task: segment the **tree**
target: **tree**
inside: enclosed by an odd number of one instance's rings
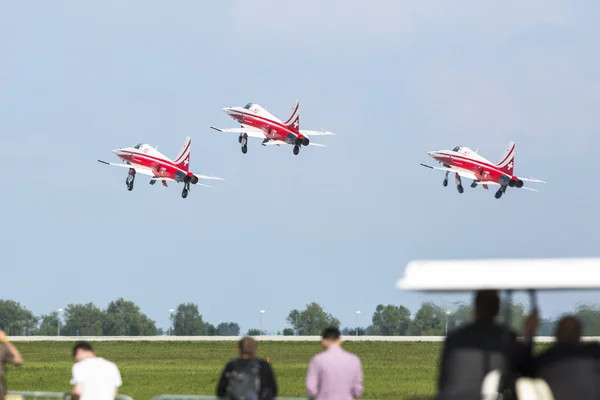
[[[596,305],[591,305],[579,304],[576,308],[575,312],[575,316],[579,318],[581,322],[582,326],[582,336],[600,336],[600,308]]]
[[[179,336],[199,336],[204,333],[205,323],[198,310],[198,305],[192,303],[180,304],[175,313],[170,316],[174,327],[173,334]]]
[[[298,335],[320,335],[323,330],[328,327],[340,327],[340,321],[324,311],[322,307],[314,302],[308,305],[304,311],[300,311],[295,309],[290,312],[286,321],[291,324]]]
[[[109,304],[105,313],[103,324],[103,334],[109,336],[152,336],[156,335],[158,331],[156,327],[155,322],[150,319],[140,311],[139,307],[130,301],[125,301],[122,297]]]
[[[248,329],[247,336],[259,336],[263,335],[264,331],[263,333],[261,330],[254,328]]]
[[[366,332],[366,329],[364,328],[358,327],[360,328],[346,328],[344,330],[343,335],[346,336],[365,336]],[[358,329],[358,335],[357,334],[357,329]]]
[[[104,320],[105,313],[93,304],[91,302],[86,304],[69,304],[65,309],[65,334],[71,336],[99,336],[103,335],[102,321]]]
[[[206,322],[202,331],[202,335],[205,336],[217,336],[218,334],[218,329],[214,325],[207,322]]]
[[[286,336],[294,336],[294,329],[292,328],[285,328],[283,331],[283,335]]]
[[[431,302],[425,302],[417,312],[413,320],[411,328],[411,334],[418,336],[422,335],[425,336],[440,336],[444,335],[445,327],[445,316],[443,310]]]
[[[558,321],[556,319],[550,318],[545,318],[540,320],[540,322],[538,330],[538,336],[553,336],[555,331],[556,325]]]
[[[2,329],[10,336],[16,336],[31,335],[37,325],[38,320],[33,313],[24,307],[20,303],[10,300],[0,300],[0,329]]]
[[[378,336],[380,335],[373,325],[369,325],[365,330],[365,334],[368,336]]]
[[[503,303],[500,308],[499,316],[501,321],[506,325],[506,311],[509,310],[509,316],[510,320],[508,325],[515,331],[519,333],[522,331],[523,319],[524,321],[526,311],[525,310],[525,306],[521,303],[514,303],[510,305]]]
[[[59,312],[55,311],[47,315],[42,315],[40,318],[41,322],[38,330],[38,334],[42,336],[58,336],[59,330],[59,318],[58,313]],[[60,330],[64,333],[65,328],[61,323]]]
[[[389,305],[385,306],[379,303],[372,317],[372,325],[379,335],[390,336],[406,335],[411,322],[410,317],[410,312],[406,307],[402,306]]]
[[[221,336],[239,336],[240,334],[240,327],[237,323],[233,322],[221,322],[217,327],[218,335]]]

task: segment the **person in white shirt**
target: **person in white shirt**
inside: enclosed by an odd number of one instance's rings
[[[73,397],[83,400],[114,400],[118,393],[118,389],[122,384],[121,376],[118,368],[115,363],[96,356],[91,346],[88,342],[77,342],[73,348],[73,357],[75,363],[72,368],[72,372],[71,385],[73,385]]]

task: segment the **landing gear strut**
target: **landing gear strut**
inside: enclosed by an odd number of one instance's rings
[[[135,169],[131,168],[130,167],[129,173],[126,179],[126,184],[128,191],[132,191],[134,186],[135,175],[136,173]]]
[[[501,186],[501,188],[495,193],[495,197],[496,199],[500,199],[505,192],[506,190],[506,186]]]
[[[241,145],[241,149],[242,153],[246,154],[247,152],[247,145],[248,137],[247,133],[243,133],[239,135],[238,140],[238,141]]]
[[[455,178],[458,192],[461,193],[463,193],[464,189],[463,188],[461,179],[459,174],[457,173],[455,173]]]
[[[182,198],[186,198],[190,189],[190,182],[184,182],[184,187],[182,193]]]

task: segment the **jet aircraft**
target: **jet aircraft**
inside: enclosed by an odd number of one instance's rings
[[[314,143],[310,140],[310,136],[321,136],[336,135],[333,133],[324,129],[318,130],[303,130],[299,129],[299,101],[296,101],[291,115],[284,123],[274,116],[261,106],[255,103],[248,103],[242,107],[226,107],[222,109],[225,113],[241,124],[241,128],[234,128],[222,129],[211,126],[211,128],[221,132],[239,133],[238,141],[241,145],[241,150],[244,155],[247,151],[247,145],[248,137],[263,139],[262,146],[273,145],[289,144],[294,146],[293,153],[297,156],[302,146],[316,146],[325,147],[325,145]]]
[[[162,182],[163,186],[167,187],[167,181],[183,182],[184,186],[181,197],[186,198],[190,189],[190,183],[208,187],[210,186],[198,183],[200,179],[215,180],[225,180],[222,178],[192,173],[189,169],[191,141],[190,137],[186,137],[184,143],[175,159],[171,160],[160,152],[155,148],[145,143],[140,143],[132,147],[122,148],[111,150],[116,156],[126,162],[126,164],[120,164],[97,160],[100,162],[108,165],[120,167],[129,168],[129,172],[126,181],[127,188],[130,192],[133,188],[136,173],[140,173],[151,177],[150,185],[154,185],[158,179]]]
[[[521,188],[532,191],[538,191],[524,186],[524,182],[547,183],[539,179],[520,177],[513,174],[515,151],[515,143],[510,141],[507,148],[502,157],[500,162],[494,164],[466,146],[457,146],[450,150],[428,151],[427,154],[444,166],[442,167],[435,167],[424,164],[421,165],[428,168],[446,171],[443,185],[447,186],[449,173],[454,172],[458,192],[463,194],[463,189],[461,177],[473,180],[471,187],[475,188],[480,182],[484,189],[488,190],[488,185],[499,185],[500,187],[496,193],[494,198],[499,199],[505,192],[507,187],[512,187]]]

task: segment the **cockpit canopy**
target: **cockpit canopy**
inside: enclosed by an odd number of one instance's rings
[[[139,143],[134,146],[135,149],[139,149],[146,144],[143,143]]]
[[[248,103],[242,108],[247,109],[249,110],[253,105],[253,103]]]
[[[451,150],[455,152],[459,152],[461,150],[462,146],[456,146]]]

